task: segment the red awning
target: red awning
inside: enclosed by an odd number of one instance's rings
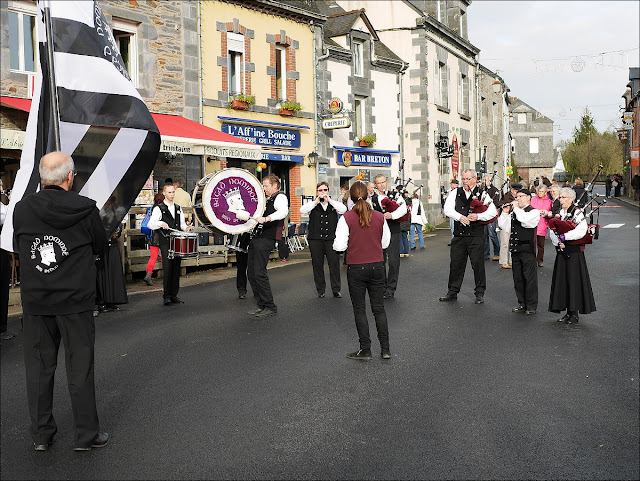
[[[255,150],[261,150],[260,146],[214,129],[177,115],[161,114],[151,114],[160,132],[162,140],[167,141],[180,142],[217,147],[232,147]],[[31,103],[31,99],[18,98],[2,96],[0,100],[2,106],[9,107],[28,112],[30,111]]]

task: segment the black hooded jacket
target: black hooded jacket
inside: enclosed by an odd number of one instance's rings
[[[16,204],[13,217],[14,233],[19,253],[21,276],[21,294],[24,313],[41,315],[61,315],[94,310],[96,278],[95,255],[104,250],[107,240],[95,201],[71,191],[66,191],[58,186],[48,186],[39,192],[28,196]]]

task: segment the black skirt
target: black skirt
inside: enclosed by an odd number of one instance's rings
[[[128,302],[126,287],[119,248],[117,241],[105,248],[97,261],[97,294],[96,304],[100,305],[109,304],[124,304]]]
[[[587,314],[596,311],[596,307],[584,254],[579,246],[566,245],[564,252],[558,251],[554,266],[548,311],[558,313],[565,310],[572,311],[577,311],[581,314]]]

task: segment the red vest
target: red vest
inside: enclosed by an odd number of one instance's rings
[[[385,220],[383,214],[372,209],[372,217],[370,226],[362,228],[359,223],[359,218],[356,212],[352,210],[344,214],[345,220],[349,228],[349,236],[346,260],[348,265],[366,264],[384,261],[381,242],[383,233],[383,228]]]

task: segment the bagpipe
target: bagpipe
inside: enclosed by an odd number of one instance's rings
[[[470,206],[470,212],[476,214],[480,214],[485,212],[489,207],[489,206],[493,201],[492,199],[487,205],[482,201],[482,197],[483,193],[489,194],[485,190],[481,189],[474,194]],[[482,225],[492,224],[495,220],[496,221],[499,215],[499,211],[495,217],[489,220],[483,221],[478,220],[477,222]]]
[[[575,213],[577,206],[574,204],[570,207],[572,218],[565,220],[561,220],[558,215],[550,219],[549,226],[558,237],[576,228],[579,223],[588,218],[592,218],[593,214],[598,210],[600,206],[606,203],[606,199],[602,199],[602,203],[596,202],[600,194],[595,194],[592,200],[586,204],[582,211]],[[592,244],[594,239],[598,239],[599,233],[600,225],[596,223],[587,223],[587,233],[581,239],[565,241],[566,244],[584,246],[582,245]],[[592,206],[594,202],[597,204],[588,214],[585,214],[587,208]]]

